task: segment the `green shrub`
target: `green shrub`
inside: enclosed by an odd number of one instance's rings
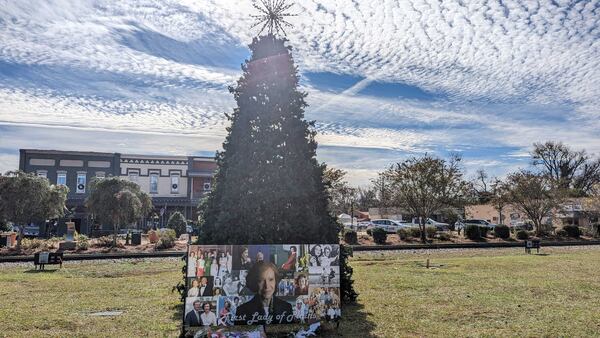
[[[581,231],[578,226],[572,225],[567,225],[562,228],[567,232],[568,237],[570,237],[577,238],[581,236]]]
[[[77,250],[84,251],[82,250],[87,250],[89,247],[89,238],[85,235],[79,235],[77,241]]]
[[[397,235],[398,235],[400,240],[406,240],[409,236],[409,232],[408,230],[403,228],[399,228],[397,231]]]
[[[12,227],[7,221],[0,219],[0,232],[8,232],[12,231]]]
[[[590,237],[594,237],[595,235],[595,231],[593,227],[593,225],[591,225],[587,227],[580,227],[581,233],[582,235]]]
[[[568,237],[568,233],[567,231],[563,229],[560,229],[556,231],[556,235],[559,237]]]
[[[433,239],[435,236],[437,232],[437,228],[434,226],[426,226],[425,230],[428,238]]]
[[[483,226],[479,226],[480,236],[480,237],[484,238],[487,237],[488,233],[489,230],[491,230],[487,227]]]
[[[600,223],[593,223],[592,225],[591,223],[592,235],[593,237],[597,237],[600,236]]]
[[[508,226],[504,225],[496,225],[496,227],[494,229],[494,233],[496,237],[504,239],[508,239],[510,236],[510,230]]]
[[[518,230],[516,234],[516,238],[520,240],[525,240],[529,238],[529,232],[525,230]]]
[[[417,227],[412,227],[408,229],[409,235],[411,237],[416,238],[420,238],[421,234],[421,232],[419,228]]]
[[[381,228],[373,228],[372,231],[372,235],[373,239],[376,244],[385,244],[387,240],[387,232]]]
[[[438,239],[441,241],[450,241],[451,237],[452,237],[450,233],[446,232],[439,232],[438,235]]]
[[[167,249],[171,248],[175,246],[176,234],[176,232],[172,229],[166,229],[165,231],[161,231],[159,235],[159,240],[155,245],[155,249],[161,250],[162,249]]]
[[[347,229],[347,230],[344,231],[344,241],[348,244],[357,244],[358,242],[357,233],[356,231]]]
[[[465,227],[464,233],[466,238],[473,240],[477,240],[481,238],[481,227],[480,227],[476,225],[470,224]]]
[[[172,213],[168,220],[167,225],[167,227],[174,230],[176,234],[176,238],[186,233],[186,220],[184,216],[181,212],[177,211],[173,213]]]

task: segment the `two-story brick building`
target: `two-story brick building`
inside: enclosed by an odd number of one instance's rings
[[[128,179],[140,185],[141,189],[151,196],[155,209],[148,218],[141,221],[137,226],[144,227],[151,225],[164,226],[170,214],[175,211],[180,211],[189,219],[195,219],[197,206],[201,198],[211,191],[211,181],[216,169],[216,163],[213,157],[179,156],[163,156],[89,152],[28,149],[21,149],[19,169],[31,173],[48,178],[52,184],[64,184],[70,189],[66,205],[70,212],[69,217],[75,222],[77,232],[91,235],[94,221],[85,208],[85,200],[89,193],[89,182],[96,177],[101,178],[113,176]],[[64,220],[60,220],[57,231],[59,235],[65,232]],[[45,230],[41,224],[40,233],[44,234]],[[99,230],[110,230],[105,227]]]

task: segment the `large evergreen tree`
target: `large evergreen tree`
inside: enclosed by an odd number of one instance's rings
[[[243,73],[235,88],[230,88],[238,105],[228,117],[231,122],[223,151],[217,154],[218,169],[213,190],[203,206],[204,223],[201,228],[200,242],[226,244],[279,243],[338,243],[338,229],[337,221],[328,212],[328,194],[323,181],[324,165],[317,163],[315,135],[311,122],[304,121],[305,98],[307,94],[298,90],[299,77],[291,53],[291,47],[286,46],[286,40],[271,34],[254,39],[250,47],[253,56],[242,65]]]

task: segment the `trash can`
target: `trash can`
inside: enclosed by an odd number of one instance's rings
[[[142,235],[141,233],[132,233],[131,236],[131,244],[135,246],[137,245],[141,245],[141,241]]]

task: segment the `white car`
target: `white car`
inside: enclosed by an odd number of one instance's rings
[[[438,222],[430,218],[428,218],[426,222],[426,226],[434,226],[439,231],[446,231],[450,229],[449,225],[448,223]]]
[[[496,226],[496,224],[491,223],[485,220],[479,219],[469,219],[462,221],[463,227],[465,227],[468,225],[475,225],[488,228],[488,229],[493,230]]]
[[[375,228],[375,227],[384,229],[386,232],[391,233],[396,233],[397,230],[403,228],[409,228],[413,226],[412,223],[409,223],[405,221],[399,221],[388,219],[374,219],[376,220],[371,220],[372,226],[369,228]]]

